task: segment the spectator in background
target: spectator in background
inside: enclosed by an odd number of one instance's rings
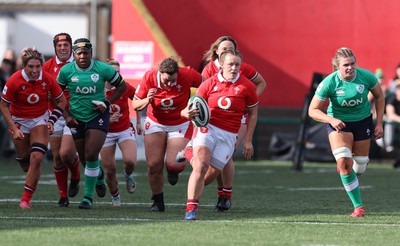
[[[2,93],[2,99],[0,105],[0,110],[8,125],[15,146],[16,154],[16,158],[26,175],[23,195],[19,207],[22,209],[31,209],[30,201],[37,186],[40,178],[41,170],[41,163],[47,151],[47,147],[49,139],[49,133],[52,134],[54,129],[53,125],[62,114],[66,104],[66,100],[61,89],[54,78],[49,74],[43,71],[42,68],[44,61],[42,54],[33,48],[27,48],[22,51],[21,56],[22,63],[24,68],[11,76],[7,82]],[[49,98],[56,101],[56,107],[50,115],[48,110]]]
[[[134,98],[136,88],[127,83],[127,88],[123,95],[110,105],[110,125],[105,142],[100,153],[102,165],[105,173],[105,179],[112,197],[112,206],[121,206],[121,201],[116,174],[116,162],[115,157],[116,145],[118,145],[121,151],[124,164],[123,174],[125,178],[126,186],[128,193],[133,194],[136,189],[136,183],[133,176],[133,172],[135,168],[137,159],[136,132],[140,135],[142,134],[141,121],[141,112],[136,110],[136,131],[130,120],[130,115],[128,102]],[[120,65],[118,61],[113,59],[108,59],[107,63],[112,66],[118,73],[120,70]],[[111,86],[107,81],[106,86],[106,97],[109,98],[115,92],[115,87]]]
[[[393,131],[393,136],[394,134],[396,129],[398,129],[400,125],[400,80],[397,80],[395,87],[396,90],[394,95],[391,96],[388,100],[386,107],[386,111],[387,117],[390,122],[388,125],[390,125]],[[394,168],[400,168],[400,154],[396,159],[393,165]]]
[[[395,94],[396,92],[396,81],[400,80],[400,64],[398,64],[396,68],[395,75],[389,82],[388,89],[387,87],[387,92],[386,96],[389,97]]]
[[[17,60],[15,53],[12,49],[7,49],[4,53],[3,59],[0,66],[0,82],[1,90],[2,90],[5,84],[8,79],[16,70],[16,58]]]
[[[384,137],[376,140],[376,144],[387,152],[392,152],[393,150],[393,138],[394,130],[393,125],[389,123],[384,125]],[[381,68],[377,68],[375,72],[375,75],[382,89],[383,94],[387,95],[388,92],[387,87],[385,83],[385,77],[383,72]],[[368,95],[368,99],[371,104],[371,109],[373,120],[376,120],[376,115],[375,102],[373,94],[370,92]],[[387,122],[388,120],[385,114],[384,113],[384,118]],[[385,97],[385,105],[387,101],[387,100],[386,95]]]
[[[54,132],[50,137],[50,145],[53,157],[53,169],[59,191],[59,196],[58,207],[69,207],[69,197],[74,197],[79,193],[80,171],[79,159],[77,152],[72,136],[70,128],[66,124],[64,117],[60,117],[54,126]],[[66,33],[59,33],[54,36],[53,40],[53,44],[55,52],[55,56],[48,60],[43,66],[43,70],[49,73],[56,79],[62,67],[74,60],[72,52],[72,40],[70,35]],[[69,110],[69,101],[70,97],[68,88],[65,88],[64,93],[67,100],[66,110]],[[71,173],[71,178],[69,188],[68,187],[68,169]],[[51,110],[55,107],[53,102],[50,102],[49,107]]]

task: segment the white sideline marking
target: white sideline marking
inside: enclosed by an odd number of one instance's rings
[[[0,199],[0,203],[18,203],[22,200],[19,198],[12,198],[8,199]],[[54,200],[33,200],[30,202],[34,204],[37,203],[56,204],[57,204],[58,201]],[[122,205],[135,205],[146,206],[150,206],[151,204],[150,202],[146,203],[132,202],[122,202]],[[96,201],[95,200],[94,205],[98,204],[101,205],[110,205],[111,207],[111,201],[107,202]],[[185,207],[186,205],[187,204],[169,203],[164,204],[167,206],[181,206]],[[200,207],[213,207],[216,205],[206,204],[199,204]],[[70,201],[70,204],[78,204],[81,202],[79,201]]]
[[[344,188],[343,186],[339,187],[297,187],[299,188],[283,187],[277,186],[276,188],[284,189],[288,189],[290,191],[323,191],[340,190],[344,190]],[[369,186],[359,186],[360,189],[371,189],[374,187],[367,185]]]
[[[350,226],[379,227],[400,227],[400,224],[384,223],[370,223],[372,224],[358,223],[323,222],[291,221],[271,221],[249,220],[199,220],[199,222],[228,223],[236,223],[259,224],[282,224],[305,225],[318,225],[316,226],[326,225],[330,226],[333,225],[344,226],[342,225]],[[67,220],[90,221],[146,221],[144,222],[152,221],[156,222],[163,221],[175,222],[178,220],[174,220],[166,219],[168,220],[152,219],[128,218],[117,218],[113,217],[107,218],[85,217],[87,218],[77,217],[35,217],[9,216],[0,216],[0,219],[9,219],[32,220]]]

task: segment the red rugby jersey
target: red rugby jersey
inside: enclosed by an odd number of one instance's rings
[[[191,68],[179,68],[176,82],[174,83],[169,91],[163,89],[160,85],[160,75],[157,69],[148,71],[144,76],[136,91],[135,98],[142,99],[146,98],[148,91],[152,88],[157,88],[157,91],[154,96],[154,100],[148,105],[147,116],[152,120],[163,125],[179,125],[189,120],[181,116],[180,113],[187,105],[190,95],[190,87],[199,87],[202,82],[202,77],[200,73]]]
[[[135,88],[129,84],[127,83],[126,82],[127,87],[125,92],[124,93],[119,99],[115,100],[111,106],[110,107],[110,115],[114,114],[115,113],[119,113],[123,115],[120,117],[118,122],[111,123],[109,128],[109,132],[120,132],[125,130],[132,126],[129,115],[130,115],[129,111],[129,107],[128,103],[130,98],[132,100],[135,94]],[[115,87],[111,88],[113,89],[107,91],[106,94],[107,100],[115,91]]]
[[[2,93],[2,99],[8,103],[10,103],[10,111],[11,115],[22,118],[30,119],[38,117],[44,114],[48,109],[49,96],[54,99],[60,98],[63,94],[62,90],[55,79],[49,73],[41,71],[39,78],[35,81],[30,81],[24,70],[22,69],[13,74],[6,83]]]
[[[213,76],[219,72],[221,66],[218,60],[214,60],[206,65],[203,69],[201,75],[207,79]],[[245,77],[250,80],[252,80],[257,77],[258,73],[254,67],[242,61],[239,73],[243,75]]]
[[[247,108],[253,107],[258,104],[258,98],[254,84],[248,79],[241,75],[233,82],[225,81],[219,72],[202,83],[197,92],[197,94],[205,99],[208,103],[210,111],[210,124],[227,131],[234,133],[238,133],[241,123],[241,119]]]
[[[45,62],[42,68],[43,71],[47,72],[52,75],[55,79],[57,79],[60,69],[65,65],[73,61],[73,55],[71,55],[70,59],[65,63],[61,62],[57,57],[57,56],[52,57],[52,58]],[[67,87],[64,91],[64,94],[66,98],[67,102],[66,109],[69,109],[69,103],[70,95]],[[55,108],[55,104],[54,101],[49,103],[49,108],[51,111]]]

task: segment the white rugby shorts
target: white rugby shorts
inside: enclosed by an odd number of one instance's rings
[[[104,141],[103,147],[106,147],[113,146],[127,140],[131,140],[136,141],[136,137],[134,128],[130,127],[129,128],[123,131],[119,132],[108,132],[106,138],[105,143]]]
[[[189,127],[190,121],[177,125],[173,125],[169,126],[160,124],[153,121],[148,117],[146,117],[144,123],[144,135],[145,135],[158,132],[166,132],[167,134],[167,139],[176,138],[185,138],[186,132],[188,131]]]
[[[36,118],[31,119],[21,118],[13,116],[12,117],[13,121],[19,125],[20,126],[19,129],[25,134],[29,134],[34,127],[41,125],[46,125],[46,123],[49,117],[49,114],[47,110],[43,115]]]
[[[209,124],[205,127],[196,127],[194,130],[194,138],[192,139],[193,147],[194,148],[198,146],[205,146],[209,148],[211,152],[211,165],[220,170],[222,170],[232,156],[234,152],[235,148],[235,144],[237,140],[237,134],[232,133],[221,129],[215,126]]]

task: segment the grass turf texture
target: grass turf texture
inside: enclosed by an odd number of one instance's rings
[[[212,212],[217,200],[215,183],[205,188],[200,204],[197,223],[183,221],[185,209],[187,180],[191,166],[187,167],[176,186],[170,186],[164,174],[166,211],[162,213],[152,213],[147,211],[151,204],[151,194],[147,182],[147,167],[145,163],[139,163],[135,174],[138,188],[134,195],[127,193],[122,172],[122,163],[118,162],[117,170],[122,201],[122,207],[112,207],[109,193],[105,198],[94,197],[94,207],[90,210],[81,210],[77,207],[83,195],[84,185],[81,181],[81,189],[77,197],[70,199],[71,203],[69,208],[57,208],[58,194],[50,162],[44,162],[42,169],[42,177],[32,201],[32,209],[28,211],[17,209],[23,189],[24,177],[16,162],[3,160],[0,164],[0,245],[122,245],[126,244],[137,245],[301,245],[305,246],[320,245],[400,245],[400,239],[399,178],[400,172],[393,170],[389,164],[370,164],[365,174],[360,177],[361,193],[366,211],[366,218],[351,218],[352,206],[342,186],[334,164],[305,163],[304,172],[292,172],[288,162],[261,161],[257,162],[236,162],[236,172],[233,190],[233,206],[228,212],[220,213]]]

